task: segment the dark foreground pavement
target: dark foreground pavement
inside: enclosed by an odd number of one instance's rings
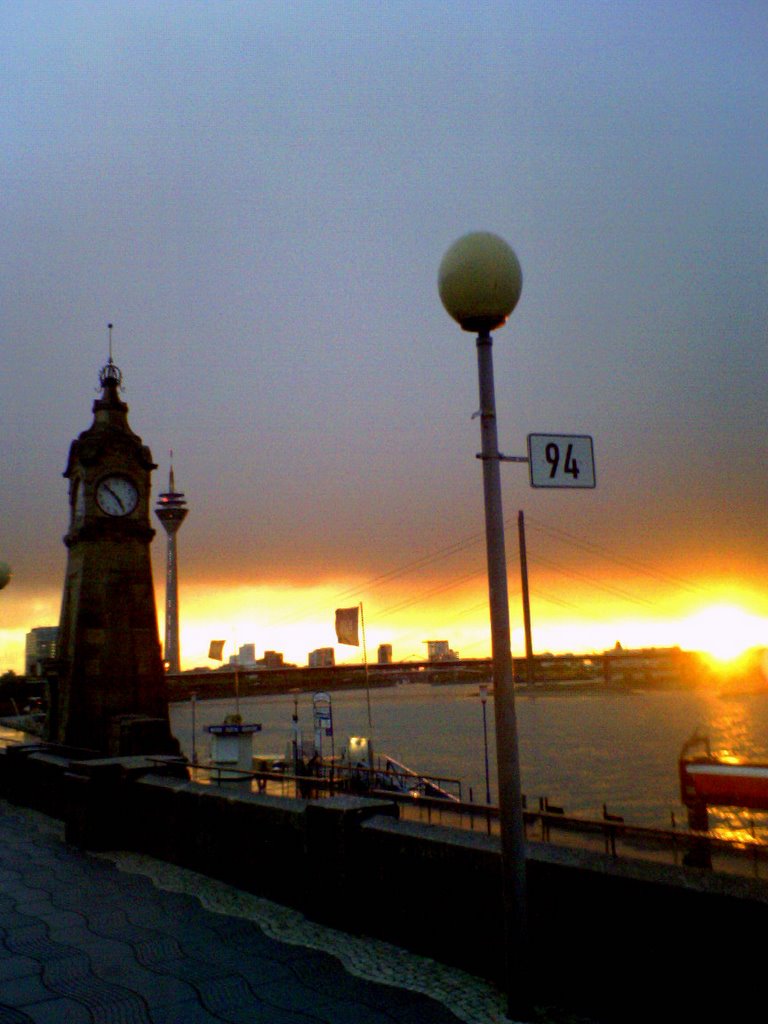
[[[194,895],[158,889],[148,877],[119,871],[112,862],[70,848],[52,831],[39,828],[34,819],[0,802],[0,1024],[216,1024],[221,1021],[253,1024],[457,1024],[458,1019],[444,1004],[412,990],[365,980],[346,971],[338,959],[319,950],[271,939],[253,920],[208,911]]]

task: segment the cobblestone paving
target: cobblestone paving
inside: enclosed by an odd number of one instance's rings
[[[479,980],[381,942],[359,938],[309,922],[301,914],[194,873],[146,857],[118,852],[94,857],[65,845],[59,822],[0,802],[0,1024],[249,1024],[457,1024],[490,1024],[505,1021],[498,992]]]

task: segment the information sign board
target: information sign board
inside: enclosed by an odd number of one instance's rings
[[[222,736],[232,736],[245,735],[257,733],[262,731],[262,725],[259,723],[245,723],[241,724],[229,723],[209,725],[205,727],[205,731],[211,735]]]
[[[531,486],[535,488],[592,488],[596,486],[592,437],[588,435],[528,434],[528,457]]]

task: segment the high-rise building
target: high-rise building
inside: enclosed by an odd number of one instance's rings
[[[284,653],[266,649],[261,659],[256,659],[256,648],[254,643],[248,643],[240,646],[236,655],[229,656],[229,665],[233,667],[258,670],[263,668],[270,669],[281,668],[284,664]]]
[[[378,664],[392,664],[392,645],[383,643],[378,646],[378,657],[377,655]]]
[[[317,649],[309,653],[308,658],[308,667],[313,668],[318,668],[333,667],[335,664],[335,651],[333,647],[322,648]]]
[[[43,674],[43,665],[44,661],[55,658],[59,629],[55,627],[36,627],[26,634],[25,653],[25,676],[36,678]]]
[[[251,643],[242,645],[239,648],[237,658],[237,663],[241,666],[250,666],[256,664],[256,655],[255,644]]]
[[[184,494],[175,490],[173,465],[171,461],[168,491],[160,494],[155,512],[167,534],[166,600],[165,607],[165,635],[164,658],[168,672],[179,673],[180,666],[178,587],[178,569],[176,535],[188,512]]]
[[[450,649],[448,640],[426,640],[428,655],[428,660],[431,662],[453,661],[458,659],[458,653]]]

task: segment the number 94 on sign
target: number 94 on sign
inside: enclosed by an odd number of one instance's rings
[[[528,457],[531,486],[553,488],[592,488],[596,486],[592,437],[587,435],[528,434]]]

